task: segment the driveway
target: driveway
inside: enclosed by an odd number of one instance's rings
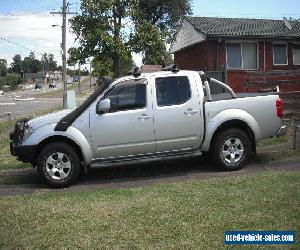
[[[255,159],[241,170],[232,172],[225,172],[216,169],[214,165],[209,159],[204,157],[192,159],[147,164],[108,168],[91,169],[87,175],[82,177],[78,183],[68,188],[60,189],[51,189],[40,182],[35,170],[31,169],[16,170],[0,171],[0,196],[9,196],[36,193],[37,192],[57,192],[103,190],[124,188],[151,185],[159,183],[173,183],[179,181],[195,180],[215,178],[220,178],[230,176],[237,176],[255,173],[263,171],[300,171],[300,158],[270,162],[271,163],[255,163]]]

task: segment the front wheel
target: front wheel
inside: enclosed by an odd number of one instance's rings
[[[38,157],[37,164],[37,169],[40,176],[41,176],[45,183],[52,187],[60,188],[69,186],[78,180],[81,172],[80,159],[77,154],[73,147],[68,144],[59,142],[55,142],[47,145],[43,148]]]
[[[245,164],[249,158],[251,153],[251,143],[246,133],[242,130],[235,128],[231,128],[233,129],[228,129],[221,133],[217,135],[216,139],[213,142],[212,148],[212,152],[218,166],[226,170],[237,170],[242,168]]]

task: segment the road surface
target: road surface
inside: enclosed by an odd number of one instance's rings
[[[38,112],[45,111],[57,108],[62,107],[62,99],[57,92],[58,89],[62,91],[62,84],[58,83],[56,88],[49,89],[47,84],[41,89],[34,89],[34,85],[31,89],[12,91],[0,96],[0,119],[7,119],[6,113],[10,113],[12,119],[13,118],[23,116],[25,116],[29,114],[33,114]],[[82,84],[82,87],[85,91],[89,85],[89,77],[82,77],[82,81],[85,84]],[[38,94],[48,93],[54,92],[57,94],[53,96],[47,94],[47,97]]]
[[[0,120],[6,113],[10,113],[12,118],[22,116],[29,114],[32,114],[36,112],[45,111],[60,106],[62,103],[62,98],[50,98],[36,97],[35,95],[39,92],[47,92],[50,90],[42,89],[36,90],[32,89],[34,90],[16,91],[6,93],[2,96],[0,96]]]

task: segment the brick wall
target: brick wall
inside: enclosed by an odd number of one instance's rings
[[[271,88],[275,85],[279,85],[282,91],[293,91],[295,90],[300,91],[300,65],[293,65],[292,43],[288,42],[288,65],[278,66],[273,66],[273,50],[271,41],[258,41],[258,69],[249,71],[241,70],[228,70],[227,77],[227,83],[237,92],[257,92],[263,89]],[[209,40],[190,47],[175,53],[174,56],[175,63],[179,66],[180,69],[212,71],[222,68],[226,63],[226,56],[225,41],[223,40],[218,43],[217,40]],[[297,70],[294,73],[293,70]]]
[[[174,58],[175,64],[177,64],[179,68],[179,69],[192,70],[207,70],[208,68],[207,57],[208,59],[207,46],[208,44],[206,40],[205,42],[189,47],[174,54]]]
[[[254,92],[265,91],[274,87],[278,85],[281,91],[300,91],[300,65],[293,65],[292,43],[288,43],[288,65],[273,65],[273,51],[272,42],[268,41],[265,42],[265,45],[263,41],[258,41],[258,70],[249,71],[239,70],[228,70],[228,82],[231,87],[237,92]],[[225,45],[221,48],[225,51]],[[266,51],[264,53],[264,46]],[[265,60],[263,59],[265,54]]]

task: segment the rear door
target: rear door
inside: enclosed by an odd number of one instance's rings
[[[157,147],[156,151],[160,152],[184,150],[190,150],[199,148],[202,140],[204,121],[202,115],[200,101],[202,97],[199,88],[193,75],[186,75],[175,74],[167,76],[159,77],[155,78],[154,105],[155,136],[156,138]]]

